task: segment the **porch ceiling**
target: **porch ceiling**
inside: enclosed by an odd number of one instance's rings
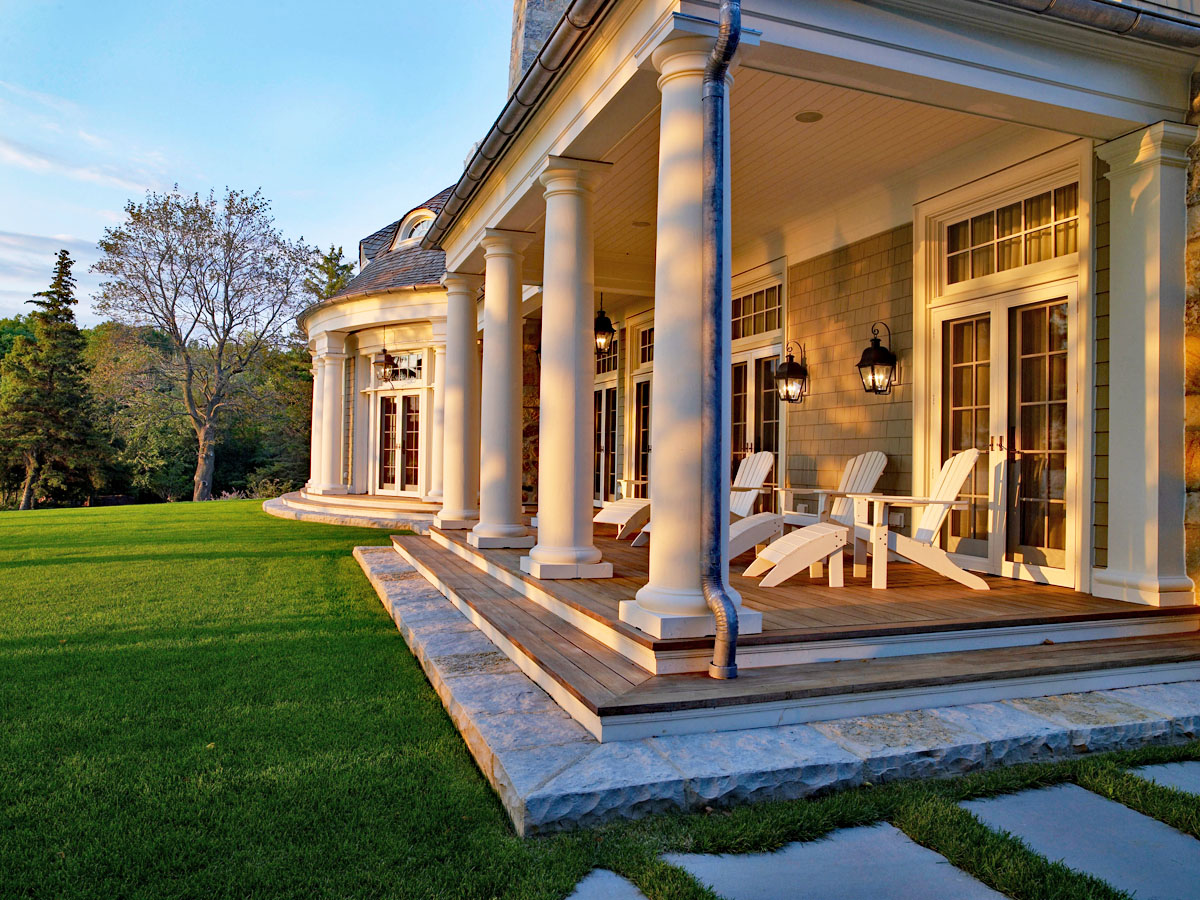
[[[784,254],[787,234],[829,217],[831,209],[848,206],[869,193],[910,186],[922,173],[970,155],[976,149],[1044,131],[984,117],[744,67],[737,72],[732,96],[732,224],[735,265],[740,251],[758,245],[759,263]],[[657,195],[658,109],[653,107],[601,157],[614,167],[597,192],[596,215],[597,276],[600,287],[614,293],[646,294],[652,286]],[[540,271],[543,218],[526,227],[538,234],[528,251],[528,276]],[[797,113],[819,111],[824,118],[810,125],[795,121]],[[879,230],[903,223],[903,217],[884,223]]]

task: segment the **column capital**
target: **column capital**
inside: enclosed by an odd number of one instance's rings
[[[543,164],[539,176],[539,181],[546,189],[547,197],[552,191],[563,190],[592,190],[612,168],[612,164],[599,161],[549,155]]]
[[[485,258],[499,256],[512,256],[520,254],[536,235],[532,233],[491,228],[486,228],[481,243],[485,251]]]
[[[661,21],[643,40],[634,51],[634,58],[639,68],[657,71],[664,76],[668,75],[664,68],[669,60],[676,60],[672,68],[680,68],[684,71],[702,72],[719,31],[719,22],[677,12]],[[762,33],[754,29],[743,27],[739,48],[758,46]]]
[[[1159,165],[1185,169],[1188,163],[1187,150],[1197,139],[1197,126],[1162,121],[1095,147],[1096,155],[1110,166],[1106,177],[1111,179],[1148,166]]]
[[[483,277],[475,274],[451,272],[447,272],[442,276],[441,283],[449,292],[461,293],[465,292],[474,294],[478,292],[483,283]]]

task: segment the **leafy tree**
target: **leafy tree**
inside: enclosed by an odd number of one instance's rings
[[[105,255],[92,269],[107,276],[96,308],[123,324],[153,328],[167,339],[170,353],[159,364],[158,375],[171,385],[195,432],[197,458],[193,480],[193,500],[208,500],[212,495],[216,449],[230,409],[246,386],[245,375],[261,354],[283,341],[304,301],[304,283],[311,273],[314,251],[301,241],[287,241],[275,227],[267,201],[260,194],[227,190],[223,196],[183,195],[177,187],[164,194],[148,192],[143,203],[129,202],[124,224],[107,229],[99,245]]]
[[[27,316],[17,316],[6,318],[0,318],[0,361],[10,352],[17,337],[22,336],[33,339],[33,332]]]
[[[344,289],[353,275],[354,269],[353,263],[345,260],[342,246],[335,247],[332,243],[328,251],[320,255],[314,267],[314,273],[304,281],[304,289],[318,301],[328,299]]]
[[[0,452],[23,467],[19,509],[31,509],[38,492],[67,489],[82,476],[90,480],[98,465],[98,445],[89,421],[90,399],[85,380],[83,356],[84,339],[75,322],[73,262],[66,250],[58,251],[53,279],[48,290],[35,294],[30,303],[38,308],[25,319],[33,335],[17,334],[0,367]]]

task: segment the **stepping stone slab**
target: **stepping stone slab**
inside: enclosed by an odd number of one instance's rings
[[[1200,795],[1200,761],[1191,761],[1147,766],[1132,770],[1132,774],[1151,781],[1163,786],[1194,794]]]
[[[960,900],[1001,900],[1001,895],[950,864],[943,856],[919,845],[890,824],[841,829],[818,841],[792,843],[774,853],[733,855],[667,854],[663,859],[690,872],[697,879],[728,900],[925,900],[938,897]]]
[[[646,900],[646,896],[635,887],[631,882],[611,871],[603,869],[596,869],[579,882],[567,900]]]
[[[1009,795],[960,803],[991,828],[1010,832],[1043,856],[1100,879],[1143,900],[1179,900],[1200,896],[1200,842],[1166,825],[1072,784],[1067,784]]]

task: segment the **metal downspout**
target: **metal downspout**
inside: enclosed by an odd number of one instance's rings
[[[702,98],[704,130],[703,184],[702,391],[702,589],[707,604],[715,618],[716,629],[713,659],[709,666],[709,676],[720,679],[736,678],[737,611],[726,582],[729,517],[729,490],[724,484],[729,464],[728,436],[723,416],[729,365],[723,290],[729,279],[726,240],[725,191],[726,75],[741,38],[741,0],[721,0],[718,37],[705,68]]]

